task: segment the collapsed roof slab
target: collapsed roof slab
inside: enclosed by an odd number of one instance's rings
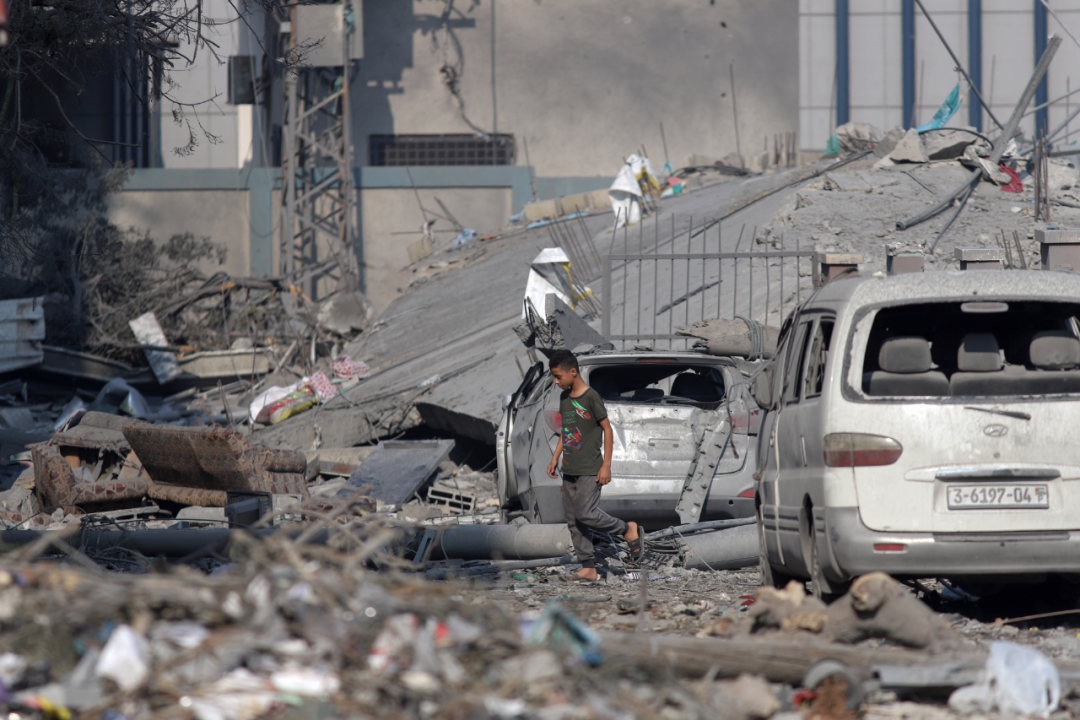
[[[345,348],[344,353],[369,364],[375,372],[370,378],[323,405],[271,427],[255,430],[252,440],[272,448],[346,447],[369,443],[424,423],[440,432],[492,443],[502,411],[501,397],[517,388],[531,361],[511,328],[521,317],[523,299],[531,263],[539,249],[553,245],[548,229],[542,226],[483,243],[473,241],[426,258],[410,267],[416,280],[410,290],[391,303],[372,327]],[[754,183],[749,193],[739,193],[740,181],[725,182],[665,200],[657,223],[662,241],[670,237],[671,217],[676,217],[677,233],[685,233],[687,221],[721,217],[734,207],[744,205],[790,184],[796,169]],[[644,235],[654,235],[652,225],[611,233],[612,214],[602,214],[583,219],[598,254],[621,250],[623,244],[637,245]],[[599,278],[575,278],[599,287]]]

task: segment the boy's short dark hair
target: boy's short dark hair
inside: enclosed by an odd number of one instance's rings
[[[576,356],[568,350],[564,349],[560,349],[555,351],[549,358],[549,369],[554,369],[558,368],[562,370],[580,370]]]

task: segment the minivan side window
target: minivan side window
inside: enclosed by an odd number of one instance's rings
[[[799,324],[786,360],[786,364],[782,397],[785,404],[797,402],[799,397],[799,390],[802,384],[802,370],[805,365],[805,358],[808,330],[813,321],[808,319]]]
[[[826,367],[830,346],[834,320],[830,318],[822,318],[818,322],[810,347],[805,386],[803,392],[803,398],[818,397],[822,392]]]

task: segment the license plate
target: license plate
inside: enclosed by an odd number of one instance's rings
[[[965,485],[953,485],[947,488],[948,509],[1044,509],[1049,507],[1048,485],[1025,484]]]

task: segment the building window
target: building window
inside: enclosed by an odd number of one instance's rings
[[[454,166],[513,165],[515,161],[515,143],[512,135],[501,134],[485,137],[474,135],[370,135],[369,157],[371,166]]]

